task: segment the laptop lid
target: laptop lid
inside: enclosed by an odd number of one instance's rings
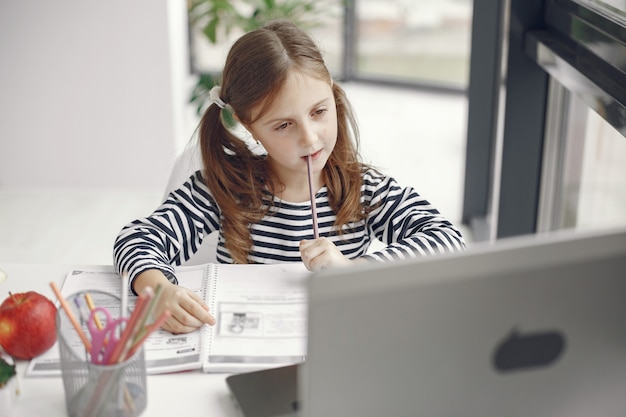
[[[297,389],[299,365],[291,365],[274,368],[256,371],[236,374],[225,377],[233,401],[240,415],[244,417],[297,417],[300,407],[300,403]]]
[[[500,240],[494,245],[476,244],[464,252],[382,264],[369,264],[353,268],[327,270],[309,279],[308,353],[299,377],[304,415],[308,417],[327,416],[470,416],[623,416],[626,407],[626,229],[612,231],[563,233]]]

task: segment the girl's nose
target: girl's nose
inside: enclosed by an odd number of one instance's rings
[[[309,146],[315,144],[317,140],[317,135],[313,127],[307,124],[308,125],[303,125],[301,132],[301,142],[303,146]]]

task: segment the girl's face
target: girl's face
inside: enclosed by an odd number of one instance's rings
[[[252,109],[252,119],[259,118],[248,127],[255,139],[259,140],[267,152],[270,165],[283,184],[289,185],[307,178],[307,156],[311,155],[315,181],[318,182],[320,173],[336,143],[338,126],[335,102],[331,86],[326,82],[298,72],[292,71],[283,87],[270,107],[258,118],[258,113],[261,109],[261,105]]]

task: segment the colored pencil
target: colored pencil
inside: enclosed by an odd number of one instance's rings
[[[147,310],[150,301],[154,295],[154,292],[151,287],[146,287],[142,293],[139,296],[135,304],[135,307],[129,319],[125,328],[120,337],[119,341],[111,355],[109,364],[114,364],[124,361],[125,359],[133,339],[133,335],[138,331],[138,324],[142,321],[143,317]]]
[[[127,355],[129,358],[132,357],[149,336],[155,331],[162,326],[162,325],[171,315],[170,310],[164,310],[158,318],[150,325],[145,328],[139,340],[135,341],[131,347]]]
[[[60,290],[58,286],[55,282],[50,282],[51,287],[71,323],[77,332],[80,338],[88,351],[92,350],[91,349],[91,343],[83,331],[81,326],[72,311],[68,303],[62,295]]]
[[[84,296],[86,302],[90,311],[92,311],[95,309],[95,305],[91,296],[88,292]],[[94,316],[94,320],[96,325],[99,330],[103,329],[103,325],[101,321],[99,316],[97,314],[95,315]]]
[[[307,166],[309,186],[311,206],[314,236],[317,239],[319,236],[317,218],[316,207],[315,192],[313,184],[313,179],[312,164],[311,155],[307,155]]]

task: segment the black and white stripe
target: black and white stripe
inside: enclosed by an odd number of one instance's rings
[[[364,207],[376,207],[365,221],[349,225],[341,236],[332,229],[336,215],[329,207],[326,187],[321,188],[316,195],[319,234],[333,242],[347,258],[354,259],[360,257],[383,261],[412,257],[462,249],[465,244],[459,231],[411,187],[399,187],[396,181],[373,170],[369,170],[364,173],[361,197]],[[166,200],[151,216],[133,221],[122,229],[114,244],[114,260],[117,271],[128,271],[132,280],[138,273],[151,268],[162,269],[174,282],[173,265],[180,265],[196,251],[205,236],[220,228],[220,211],[198,171],[179,188],[171,193]],[[310,202],[290,203],[275,199],[275,211],[250,227],[253,244],[249,259],[253,263],[300,262],[299,242],[304,239],[313,239],[313,234]],[[232,259],[224,244],[223,234],[218,237],[217,258],[220,263],[232,263]],[[385,248],[374,253],[365,254],[373,239],[378,239],[387,244]]]

